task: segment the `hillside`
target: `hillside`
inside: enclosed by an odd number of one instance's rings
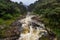
[[[60,0],[40,0],[36,1],[33,5],[32,3],[29,7],[31,9],[28,9],[34,13],[32,14],[37,14],[41,16],[41,20],[45,23],[46,27],[49,27],[50,28],[57,34],[58,38],[60,38]],[[57,39],[59,40],[60,40],[60,39]]]
[[[0,24],[3,25],[4,23],[6,23],[6,22],[2,22],[7,20],[11,22],[12,21],[21,15],[26,13],[26,9],[22,2],[21,2],[19,4],[17,2],[13,2],[9,0],[0,0]],[[8,24],[5,25],[9,25],[11,23],[7,22]],[[10,20],[12,20],[10,21]]]
[[[5,35],[8,31],[7,30],[10,29],[10,25],[17,19],[21,16],[26,14],[26,12],[27,12],[25,7],[21,1],[19,4],[17,2],[13,2],[9,0],[0,0],[0,38],[6,37],[5,36]],[[12,28],[13,30],[14,32],[14,28]],[[9,30],[9,31],[10,31],[11,30]]]

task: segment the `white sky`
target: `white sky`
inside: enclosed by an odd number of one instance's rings
[[[24,3],[22,4],[28,5],[35,2],[36,1],[38,0],[12,0],[10,1],[18,2],[19,4],[20,1]]]

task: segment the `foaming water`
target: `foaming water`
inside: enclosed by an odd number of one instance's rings
[[[44,28],[46,27],[43,26],[45,25],[39,22],[36,21],[38,20],[33,20],[32,18],[36,16],[34,15],[27,15],[26,18],[20,20],[18,21],[22,23],[22,27],[24,29],[21,31],[20,38],[17,40],[39,40],[39,37],[40,39],[43,35],[47,34],[47,32]]]

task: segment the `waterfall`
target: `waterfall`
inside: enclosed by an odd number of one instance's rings
[[[47,31],[45,29],[44,23],[43,25],[42,23],[37,21],[38,20],[35,20],[31,19],[37,16],[33,15],[29,15],[29,13],[29,11],[27,16],[25,16],[27,17],[18,21],[23,24],[22,25],[23,30],[21,32],[20,36],[18,40],[40,40],[38,39],[42,37],[42,36],[47,34]]]

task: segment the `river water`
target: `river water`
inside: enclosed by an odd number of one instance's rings
[[[18,21],[23,24],[22,25],[23,30],[21,32],[20,36],[18,40],[39,40],[39,38],[41,38],[44,34],[44,37],[47,33],[47,30],[46,32],[45,27],[43,23],[37,21],[37,18],[36,20],[34,19],[38,17],[34,15],[30,15],[30,12],[28,12],[27,16],[24,18]]]

